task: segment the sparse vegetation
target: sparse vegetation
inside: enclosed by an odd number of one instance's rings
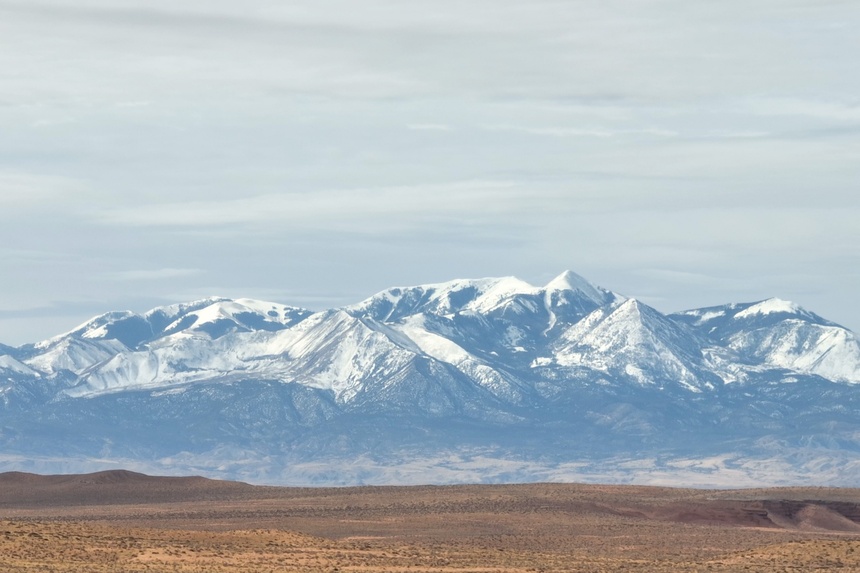
[[[0,490],[0,572],[99,573],[103,572],[248,573],[270,572],[407,573],[439,572],[504,573],[691,571],[711,572],[860,571],[860,492],[854,490],[803,489],[726,492],[635,487],[546,484],[499,486],[319,489],[261,488],[207,481],[171,482],[135,476],[121,480],[66,480],[61,486],[7,481]],[[103,491],[101,502],[88,495],[95,487]]]

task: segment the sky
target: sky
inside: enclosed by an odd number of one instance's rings
[[[513,276],[542,285],[567,268],[610,290],[638,298],[664,312],[773,297],[786,299],[860,332],[860,3],[855,0],[362,0],[0,0],[0,342],[14,346],[51,337],[109,309],[143,311],[155,306],[210,296],[251,297],[319,310],[356,302],[386,288],[490,276]]]

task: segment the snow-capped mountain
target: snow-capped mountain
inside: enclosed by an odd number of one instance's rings
[[[756,303],[738,304],[688,311],[677,314],[673,317],[685,322],[722,345],[737,351],[740,355],[759,363],[818,375],[828,379],[856,383],[860,382],[860,343],[854,333],[803,309],[791,302],[774,298]]]
[[[603,289],[569,271],[539,287],[509,276],[388,289],[354,305],[317,312],[257,300],[214,298],[157,308],[145,313],[109,312],[51,339],[17,348],[0,347],[0,468],[57,471],[117,466],[173,473],[193,473],[283,483],[360,483],[598,479],[714,484],[817,482],[860,485],[860,343],[853,332],[779,299],[663,314],[639,301]]]

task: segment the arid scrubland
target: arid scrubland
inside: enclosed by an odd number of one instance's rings
[[[429,487],[291,488],[258,487],[192,478],[152,478],[122,471],[84,476],[37,477],[26,474],[0,474],[0,572],[310,572],[404,572],[699,571],[705,572],[860,571],[860,491],[818,488],[726,491],[564,484]]]

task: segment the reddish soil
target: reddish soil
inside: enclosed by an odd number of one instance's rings
[[[629,486],[553,484],[327,488],[277,488],[188,477],[152,477],[121,470],[76,476],[39,476],[22,473],[0,474],[0,571],[145,571],[310,571],[339,569],[371,572],[387,570],[469,570],[528,571],[673,570],[750,571],[806,570],[814,568],[860,571],[860,489],[790,488],[748,490],[700,490]],[[97,540],[91,552],[74,552],[74,538]],[[44,541],[43,553],[21,542],[23,538]],[[74,553],[80,558],[73,569],[62,555]],[[254,554],[254,568],[240,556]],[[158,547],[171,548],[172,554],[154,552]]]

